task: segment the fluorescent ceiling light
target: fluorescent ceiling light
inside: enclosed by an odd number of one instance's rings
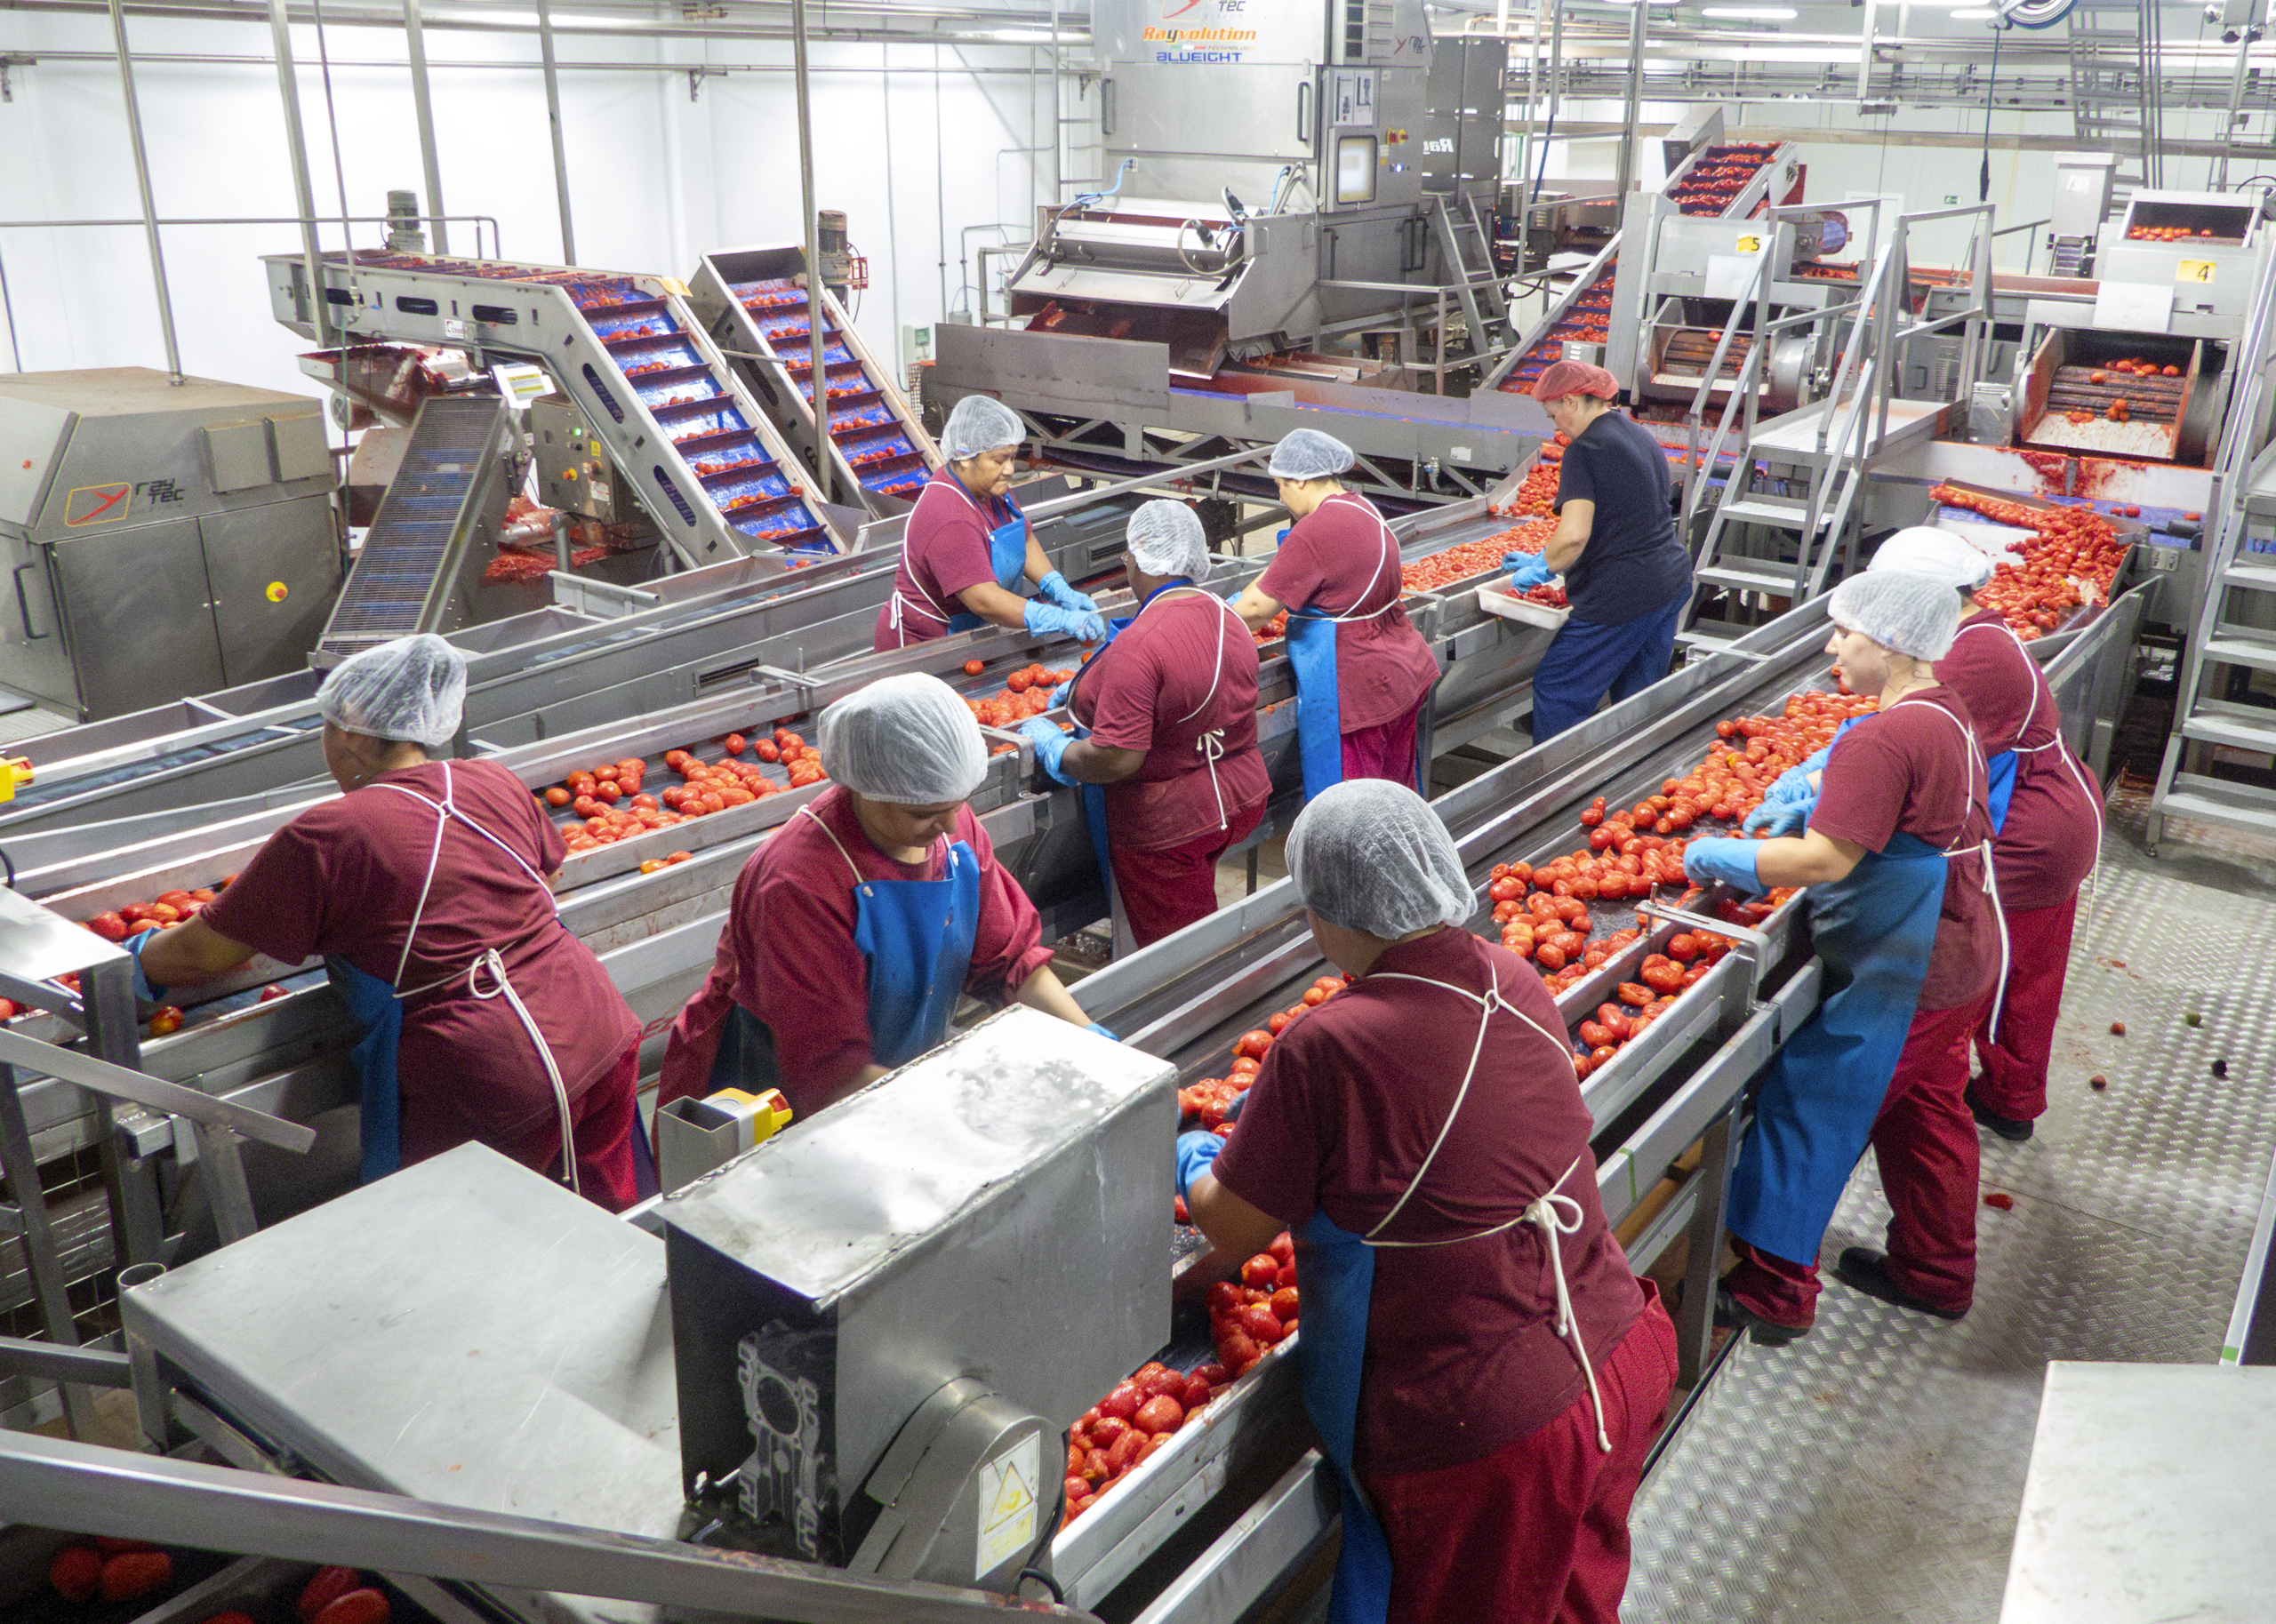
[[[1795,19],[1799,12],[1792,8],[1775,6],[1734,6],[1723,7],[1709,6],[1702,9],[1702,15],[1710,19],[1744,20],[1783,20]]]
[[[974,41],[1011,44],[1052,44],[1054,36],[1048,29],[1029,28],[1005,28],[1001,29],[958,29],[950,31],[952,37]],[[1056,37],[1057,43],[1063,46],[1070,44],[1087,43],[1089,36],[1087,29],[1062,29]]]
[[[1968,7],[1951,11],[1949,14],[1953,20],[1988,20],[1999,14],[1993,8]]]

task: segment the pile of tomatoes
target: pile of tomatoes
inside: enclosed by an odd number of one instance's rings
[[[1230,1280],[1212,1283],[1206,1297],[1214,1348],[1229,1380],[1238,1380],[1275,1345],[1297,1332],[1300,1301],[1293,1239],[1283,1230],[1264,1252],[1249,1258],[1242,1266],[1238,1284]]]
[[[664,764],[680,774],[682,782],[653,795],[642,789],[646,766],[642,758],[629,758],[570,772],[563,783],[541,791],[536,798],[549,812],[565,808],[584,822],[564,826],[564,841],[572,853],[585,852],[755,801],[784,789],[761,764],[785,765],[789,790],[823,782],[827,777],[817,752],[795,731],[777,727],[771,737],[729,733],[717,741],[725,751],[723,758],[709,763],[684,748],[665,752]],[[677,853],[654,864],[661,868],[687,858],[687,854]]]
[[[1568,307],[1567,312],[1538,340],[1500,387],[1503,392],[1527,394],[1546,367],[1562,356],[1564,345],[1569,341],[1600,344],[1607,340],[1616,275],[1616,256],[1595,282]]]
[[[1542,448],[1542,459],[1527,475],[1509,505],[1493,509],[1497,516],[1538,518],[1550,516],[1561,475],[1561,456],[1568,437],[1560,434]]]
[[[1434,590],[1478,575],[1498,571],[1503,556],[1511,551],[1541,554],[1556,527],[1553,520],[1536,518],[1491,536],[1456,545],[1402,566],[1402,588],[1407,592]]]
[[[168,926],[198,913],[236,877],[233,872],[226,876],[213,887],[168,890],[148,902],[130,903],[118,909],[101,912],[84,922],[84,928],[106,940],[117,943],[149,926]]]
[[[1284,639],[1286,632],[1287,612],[1285,609],[1277,613],[1263,628],[1253,629],[1252,635],[1254,641],[1261,647]]]
[[[1072,669],[1057,669],[1034,663],[1007,674],[1005,688],[995,694],[977,698],[966,696],[966,702],[982,726],[1013,727],[1027,718],[1042,715],[1049,707],[1049,696],[1060,684],[1070,681],[1076,674]],[[966,676],[977,676],[984,668],[983,661],[967,661],[964,668]]]
[[[1776,148],[1756,143],[1729,143],[1711,148],[1666,194],[1686,216],[1704,217],[1719,216],[1774,156]]]
[[[2031,538],[2017,544],[2024,560],[2020,566],[2004,562],[1995,566],[1992,580],[1975,594],[1979,602],[1999,612],[2020,639],[2031,641],[2056,628],[2065,612],[2087,601],[2106,602],[2110,587],[2123,562],[2126,548],[2110,521],[2083,507],[2037,508],[1941,484],[1930,492],[1932,500],[1975,511],[1995,524],[2028,532]]]
[[[2128,228],[2127,235],[2128,240],[2161,242],[2212,238],[2216,233],[2207,228],[2192,228],[2184,226],[2168,226],[2161,227],[2137,225]]]
[[[2104,364],[2102,369],[2090,372],[2088,380],[2091,384],[2103,385],[2110,381],[2108,373],[2118,372],[2145,378],[2161,377],[2177,379],[2183,376],[2182,369],[2177,365],[2159,364],[2136,357],[2129,357]]]

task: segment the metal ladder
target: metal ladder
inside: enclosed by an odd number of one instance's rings
[[[1472,353],[1484,353],[1507,322],[1507,307],[1500,280],[1494,266],[1492,240],[1475,212],[1474,199],[1462,196],[1463,214],[1459,220],[1449,208],[1446,195],[1432,196],[1432,224],[1469,330]]]
[[[2146,824],[2146,844],[2154,855],[2169,816],[2276,831],[2276,792],[2218,778],[2204,771],[2217,747],[2276,755],[2276,708],[2234,698],[2256,671],[2276,672],[2276,444],[2264,445],[2272,396],[2269,372],[2276,332],[2271,301],[2276,295],[2276,268],[2264,268],[2244,340],[2238,348],[2241,382],[2215,457],[2218,493],[2207,540],[2200,594],[2193,611],[2177,691],[2181,698],[2180,719],[2167,740]]]
[[[2078,143],[2086,149],[2109,151],[2119,160],[2113,171],[2113,203],[2122,203],[2136,189],[2161,186],[2161,154],[2157,141],[2162,107],[2158,67],[2160,36],[2156,0],[2080,0],[2067,18],[2074,124]]]

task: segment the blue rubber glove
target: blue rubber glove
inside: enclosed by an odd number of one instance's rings
[[[121,945],[133,956],[133,982],[136,996],[142,1001],[154,1004],[164,1002],[166,988],[151,981],[142,963],[141,953],[149,941],[160,933],[156,926],[142,931],[128,938]]]
[[[1086,1029],[1113,1042],[1120,1042],[1118,1036],[1102,1024],[1096,1022],[1090,1022]]]
[[[1703,884],[1720,881],[1730,884],[1743,895],[1753,896],[1767,891],[1758,877],[1756,863],[1759,846],[1756,842],[1726,837],[1695,840],[1684,851],[1684,869],[1687,879]]]
[[[1073,678],[1067,682],[1059,684],[1052,690],[1047,700],[1048,708],[1063,708],[1069,701],[1073,685]]]
[[[1503,566],[1510,571],[1512,589],[1520,592],[1534,587],[1546,584],[1552,579],[1553,573],[1543,555],[1514,552],[1503,555]]]
[[[1236,1093],[1222,1112],[1222,1120],[1226,1123],[1236,1123],[1238,1119],[1251,1092],[1247,1089]]]
[[[1039,589],[1048,601],[1064,609],[1090,613],[1097,612],[1097,605],[1091,597],[1074,589],[1061,572],[1055,570],[1049,572],[1039,584]]]
[[[1078,781],[1062,772],[1061,762],[1073,735],[1063,732],[1057,725],[1040,717],[1030,717],[1022,724],[1019,731],[1034,743],[1037,761],[1056,782],[1071,787]]]
[[[1094,611],[1065,608],[1038,599],[1030,599],[1025,602],[1024,621],[1027,630],[1040,636],[1064,636],[1088,643],[1102,642],[1107,635],[1103,618]]]
[[[1214,1133],[1196,1130],[1179,1134],[1175,1146],[1176,1194],[1190,1197],[1192,1182],[1213,1164],[1226,1142]]]
[[[1759,831],[1774,837],[1799,835],[1806,827],[1815,800],[1814,796],[1807,801],[1774,801],[1767,798],[1745,817],[1741,825],[1743,832],[1751,835]]]

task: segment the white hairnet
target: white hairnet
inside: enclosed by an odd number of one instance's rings
[[[1353,778],[1323,791],[1302,810],[1286,844],[1286,861],[1307,908],[1333,924],[1391,940],[1430,925],[1463,924],[1475,908],[1475,899],[1454,842],[1438,814],[1411,788],[1387,780]]]
[[[1955,591],[1971,591],[1991,580],[1994,563],[1984,552],[1958,535],[1932,526],[1916,526],[1899,530],[1881,543],[1869,564],[1869,572],[1893,572],[1925,576],[1941,580]]]
[[[952,460],[964,460],[1000,447],[1021,444],[1026,437],[1025,428],[1018,415],[999,402],[984,396],[969,395],[958,401],[949,414],[941,440],[943,452]]]
[[[1158,579],[1183,576],[1198,583],[1206,579],[1212,569],[1203,525],[1195,512],[1183,502],[1165,499],[1147,501],[1133,513],[1126,528],[1126,542],[1141,571]]]
[[[388,740],[413,742],[432,752],[449,748],[462,719],[467,683],[465,657],[440,636],[420,634],[383,643],[354,654],[325,676],[317,700],[322,719],[349,732]]]
[[[1268,464],[1267,473],[1272,477],[1294,481],[1305,481],[1337,476],[1355,467],[1356,455],[1347,444],[1319,430],[1302,428],[1293,431],[1278,443]]]
[[[1838,625],[1859,633],[1895,652],[1932,661],[1942,658],[1951,649],[1959,621],[1959,601],[1951,587],[1935,577],[1881,570],[1844,580],[1831,593],[1828,613]]]
[[[933,805],[964,800],[978,787],[986,772],[987,746],[971,710],[961,697],[938,678],[921,673],[885,677],[824,709],[818,722],[819,748],[825,770],[832,780],[870,799],[900,804]]]

